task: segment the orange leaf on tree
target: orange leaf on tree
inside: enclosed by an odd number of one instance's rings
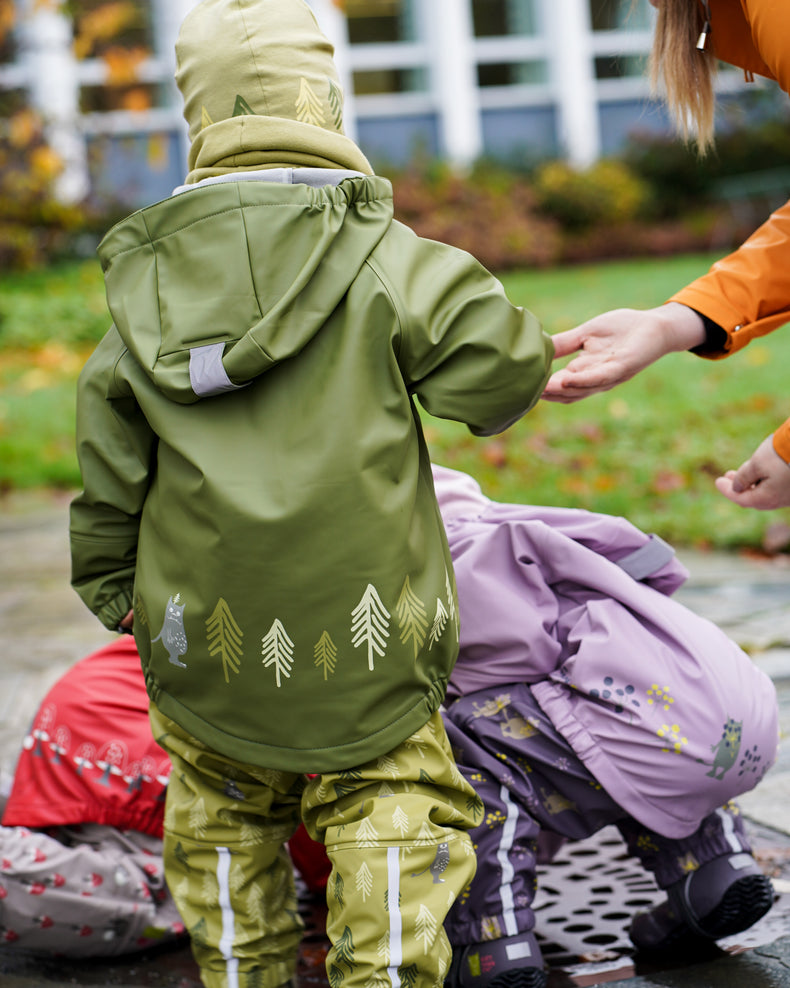
[[[141,47],[129,49],[118,47],[112,47],[106,51],[102,57],[107,67],[107,84],[116,86],[127,85],[136,82],[138,75],[138,69],[148,56],[148,52]]]

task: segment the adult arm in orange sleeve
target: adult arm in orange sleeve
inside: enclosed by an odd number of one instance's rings
[[[577,353],[577,358],[551,376],[543,395],[546,400],[570,402],[616,387],[665,354],[688,349],[712,359],[729,356],[759,336],[763,336],[790,321],[790,201],[775,213],[733,253],[714,263],[708,272],[673,295],[666,304],[649,310],[619,309],[599,315],[568,331],[554,334],[555,359]],[[705,332],[712,323],[716,333]]]
[[[610,389],[631,378],[666,353],[688,349],[701,356],[714,359],[728,356],[790,320],[790,202],[779,209],[734,252],[714,264],[707,273],[673,295],[668,302],[651,310],[615,309],[554,337],[555,359],[577,354],[573,360],[550,377],[543,394],[545,400],[567,403]],[[785,92],[790,93],[790,6],[770,0],[719,0],[703,13],[711,17],[714,54],[719,59],[776,81]],[[790,419],[773,433],[738,470],[730,470],[717,481],[718,490],[738,503],[763,508],[790,505]]]

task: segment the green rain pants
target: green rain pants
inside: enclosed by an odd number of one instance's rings
[[[151,720],[155,738],[173,759],[165,813],[164,859],[167,882],[190,936],[205,988],[278,988],[294,975],[302,925],[297,906],[292,867],[285,845],[302,818],[312,838],[324,842],[332,868],[327,888],[329,952],[325,963],[332,988],[364,988],[373,984],[395,988],[441,988],[452,954],[443,926],[447,912],[475,874],[475,855],[467,830],[482,821],[482,803],[455,767],[440,715],[436,712],[422,729],[386,755],[349,770],[311,777],[245,765],[207,750],[152,705]]]

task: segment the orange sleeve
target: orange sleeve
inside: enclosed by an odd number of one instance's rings
[[[745,14],[752,43],[767,70],[766,75],[775,79],[784,92],[790,93],[790,51],[787,43],[788,33],[790,29],[790,14],[786,3],[775,0],[740,0],[742,10]],[[759,67],[754,70],[760,72]]]
[[[701,351],[701,355],[714,358],[726,356],[746,346],[751,340],[771,332],[790,320],[790,285],[787,274],[790,269],[790,202],[779,209],[733,253],[714,264],[708,273],[672,296],[671,300],[686,304],[723,328],[727,337],[720,350]],[[711,8],[711,36],[716,57],[751,72],[776,80],[785,93],[790,93],[790,45],[786,42],[790,31],[790,5],[779,0],[718,0]]]
[[[790,419],[787,419],[775,432],[773,436],[773,447],[776,452],[784,461],[790,465]]]
[[[771,332],[790,320],[790,284],[787,273],[790,269],[790,201],[778,210],[734,252],[715,263],[707,273],[673,295],[670,301],[676,301],[695,309],[723,328],[727,337],[721,352],[704,355],[715,357],[726,356],[742,348],[753,339]]]
[[[711,9],[711,42],[713,51],[718,59],[743,69],[748,74],[755,74],[779,81],[784,91],[788,91],[788,71],[790,64],[786,39],[789,26],[787,4],[775,0],[716,0]],[[701,15],[704,15],[702,0],[698,0]]]

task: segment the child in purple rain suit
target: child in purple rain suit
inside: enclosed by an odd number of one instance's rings
[[[537,839],[540,832],[581,840],[609,824],[616,824],[629,848],[667,893],[667,902],[634,918],[629,932],[634,945],[644,951],[700,945],[746,929],[771,908],[774,890],[753,859],[734,798],[755,786],[775,760],[778,735],[777,699],[772,682],[723,631],[669,597],[689,576],[668,545],[619,518],[580,510],[498,504],[485,497],[472,477],[434,466],[434,480],[456,572],[461,622],[460,656],[450,681],[444,720],[459,766],[485,802],[486,819],[472,834],[479,861],[476,878],[448,917],[447,931],[455,952],[447,983],[450,988],[541,988],[547,981],[534,932]]]

